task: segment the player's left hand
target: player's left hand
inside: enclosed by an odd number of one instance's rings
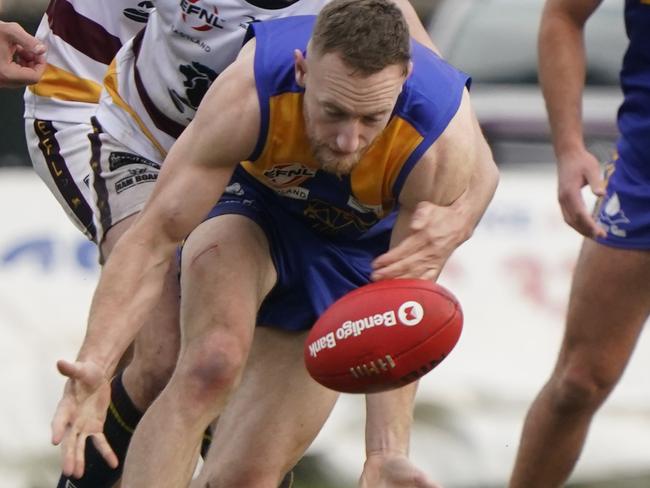
[[[373,261],[373,272],[370,278],[374,281],[393,278],[417,278],[429,280],[436,280],[444,265],[451,254],[459,245],[470,237],[473,227],[469,227],[466,219],[462,218],[456,206],[441,207],[429,202],[420,202],[413,213],[410,223],[409,234],[396,246]]]
[[[0,87],[18,87],[35,83],[41,78],[46,66],[46,60],[45,56],[46,48],[40,41],[29,34],[17,23],[0,21]]]
[[[409,459],[404,455],[398,454],[375,454],[368,456],[365,462],[363,472],[359,482],[359,488],[441,488],[441,486],[435,483],[428,478],[426,474],[413,465]]]
[[[58,405],[52,421],[52,444],[57,445],[61,444],[62,452],[62,470],[64,475],[79,478],[83,475],[85,467],[85,448],[86,440],[90,435],[95,446],[110,467],[114,468],[118,467],[118,459],[105,437],[103,431],[106,414],[110,401],[110,383],[99,366],[90,361],[70,363],[66,361],[58,361],[57,366],[60,373],[69,378],[64,388],[63,396]]]

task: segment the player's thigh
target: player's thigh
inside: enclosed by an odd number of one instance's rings
[[[234,214],[226,214],[206,220],[191,233],[184,243],[181,260],[181,319],[184,343],[217,327],[224,331],[245,324],[248,328],[247,335],[251,334],[256,321],[257,311],[262,301],[275,284],[276,275],[266,236],[257,223],[245,216]]]
[[[308,332],[290,332],[268,327],[257,327],[251,351],[242,381],[218,421],[201,479],[219,480],[216,486],[228,486],[228,482],[245,479],[249,473],[272,474],[280,480],[299,460],[315,438],[328,417],[338,397],[337,393],[318,384],[310,377],[304,366],[303,355],[304,341]]]
[[[68,123],[29,118],[24,121],[27,145],[34,170],[54,196],[75,226],[91,240],[95,240],[95,229],[93,221],[93,207],[90,186],[90,150],[88,136],[91,127],[87,124]]]
[[[647,285],[650,274],[650,251],[614,248],[597,243],[589,239],[585,239],[574,273],[569,305],[563,351],[564,358],[594,369],[610,369],[612,374],[619,374],[627,362],[650,311],[650,289]]]

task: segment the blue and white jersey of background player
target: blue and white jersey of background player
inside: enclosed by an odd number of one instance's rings
[[[618,114],[618,124],[620,135],[617,145],[618,159],[607,167],[606,173],[608,180],[605,196],[596,208],[597,221],[608,231],[607,237],[599,241],[617,247],[650,249],[650,171],[650,0],[625,0],[625,24],[629,42],[624,58],[620,77],[624,98]]]
[[[242,166],[246,172],[278,195],[282,206],[292,214],[303,216],[318,233],[351,240],[360,237],[394,209],[400,192],[411,169],[445,129],[459,108],[463,90],[469,81],[468,77],[422,46],[412,42],[413,73],[406,81],[388,125],[373,143],[349,175],[341,177],[320,170],[317,161],[313,158],[305,128],[302,105],[303,89],[295,82],[293,49],[305,50],[313,28],[315,16],[297,16],[251,25],[256,39],[255,74],[261,109],[262,127],[254,154]]]

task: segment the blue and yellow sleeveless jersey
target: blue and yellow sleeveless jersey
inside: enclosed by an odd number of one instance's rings
[[[629,43],[623,62],[621,73],[621,85],[624,95],[624,100],[619,110],[618,123],[621,136],[618,143],[618,152],[622,160],[627,164],[631,164],[646,177],[650,177],[650,0],[626,0],[625,7],[625,22]]]
[[[297,16],[252,24],[252,34],[256,37],[255,76],[261,111],[261,131],[254,153],[242,165],[246,172],[281,197],[282,206],[291,213],[306,217],[312,228],[324,234],[350,239],[361,237],[393,209],[406,178],[414,166],[445,129],[459,107],[464,87],[469,84],[469,78],[418,43],[412,42],[413,73],[407,80],[388,124],[349,175],[341,177],[322,171],[312,155],[305,130],[302,107],[303,89],[295,82],[293,51],[297,49],[305,50],[314,25],[315,16]]]

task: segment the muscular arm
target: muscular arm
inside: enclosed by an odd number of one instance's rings
[[[496,188],[498,177],[496,166],[470,106],[468,94],[465,90],[459,110],[439,139],[418,163],[407,179],[400,196],[400,211],[392,236],[391,251],[377,259],[375,263],[390,262],[385,268],[378,268],[374,276],[436,278],[445,262],[453,250],[470,236],[492,197]],[[420,486],[431,488],[438,486],[425,479],[424,475],[407,462],[414,395],[417,387],[415,383],[393,391],[367,396],[366,450],[367,458],[361,487],[377,486],[377,465],[382,463],[386,472],[399,478],[398,470],[422,481]]]
[[[581,116],[581,99],[584,86],[586,69],[586,56],[584,46],[584,26],[587,19],[600,3],[600,0],[548,0],[545,6],[540,26],[538,49],[539,49],[539,77],[549,116],[556,153],[561,154],[584,149]]]
[[[565,221],[583,235],[591,237],[604,235],[604,231],[595,223],[582,198],[581,189],[585,184],[589,184],[594,195],[603,195],[604,183],[601,177],[600,165],[595,157],[584,146],[582,119],[582,93],[584,88],[586,68],[586,57],[584,45],[584,27],[587,20],[600,4],[601,0],[548,0],[543,12],[539,36],[539,67],[540,81],[546,104],[558,166],[558,197]]]
[[[223,72],[207,93],[193,121],[173,146],[166,159],[154,190],[137,220],[119,241],[104,268],[92,303],[87,333],[79,354],[79,361],[91,359],[110,375],[122,353],[136,334],[162,290],[163,278],[180,242],[202,221],[221,195],[236,165],[251,154],[259,131],[259,110],[252,68],[253,48],[247,48],[236,62]]]
[[[465,91],[458,111],[444,132],[436,142],[424,155],[409,175],[400,195],[400,212],[392,235],[391,250],[375,260],[373,280],[397,277],[416,277],[435,280],[449,256],[457,247],[470,237],[495,192],[498,179],[498,172],[489,148],[483,136],[470,104],[469,94]]]

